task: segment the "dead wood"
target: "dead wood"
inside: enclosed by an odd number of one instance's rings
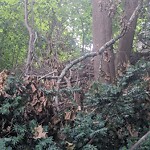
[[[60,75],[58,76],[57,85],[56,87],[57,95],[59,94],[59,87],[62,80],[66,74],[68,70],[74,66],[75,65],[89,57],[94,57],[98,55],[101,55],[105,50],[111,46],[117,41],[124,36],[130,27],[130,26],[134,20],[135,18],[139,13],[141,9],[143,2],[143,0],[141,0],[131,16],[128,22],[125,24],[124,25],[119,35],[114,38],[113,38],[102,46],[99,50],[98,52],[94,52],[88,53],[72,61],[67,65],[66,66],[62,71]],[[59,105],[58,102],[59,104],[58,96],[56,96],[55,99],[55,104],[57,108],[57,110],[59,110],[59,106],[58,108]]]

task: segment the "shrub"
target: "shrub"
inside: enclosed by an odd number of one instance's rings
[[[130,66],[125,75],[119,78],[116,84],[110,85],[95,83],[89,88],[89,92],[85,93],[84,106],[83,111],[78,111],[72,107],[70,111],[74,113],[73,119],[65,119],[65,114],[68,110],[68,107],[63,109],[57,115],[53,106],[53,99],[56,95],[55,90],[46,90],[35,80],[31,78],[26,81],[20,81],[13,76],[8,76],[5,82],[0,90],[0,149],[15,150],[35,150],[60,150],[58,149],[67,150],[99,150],[103,149],[107,150],[116,149],[124,150],[128,149],[141,137],[149,130],[150,122],[150,115],[149,117],[150,107],[149,78],[146,71],[150,68],[150,63],[146,63],[142,61],[133,66]],[[148,138],[140,147],[141,150],[148,150],[150,146],[150,141]],[[68,89],[62,89],[67,91],[64,96],[73,99]]]

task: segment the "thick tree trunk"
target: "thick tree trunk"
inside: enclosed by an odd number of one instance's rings
[[[116,63],[117,74],[124,71],[126,69],[127,63],[131,62],[130,61],[130,57],[133,44],[134,35],[137,22],[138,15],[137,17],[136,15],[136,17],[132,23],[128,31],[124,37],[120,39],[119,43],[118,54],[117,52]],[[123,1],[124,3],[124,7],[125,19],[128,21],[138,4],[138,0],[125,0]]]
[[[92,16],[93,18],[93,50],[94,52],[98,52],[99,48],[102,46],[112,38],[112,19],[109,15],[109,6],[111,5],[109,2],[109,0],[100,0],[102,1],[97,0],[93,0],[92,2],[93,12]],[[100,57],[99,55],[95,57],[94,62],[94,72],[95,80],[99,80],[101,82],[109,83],[113,82],[114,78],[115,78],[114,57],[113,49],[112,48],[108,48],[105,53],[103,53]]]

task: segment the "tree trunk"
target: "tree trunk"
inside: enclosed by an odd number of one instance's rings
[[[125,35],[125,36],[121,38],[119,42],[119,46],[117,55],[116,60],[116,71],[118,75],[121,71],[121,73],[126,69],[127,65],[130,61],[130,57],[133,44],[134,35],[137,22],[138,15],[137,17],[136,15],[136,17],[132,23],[128,31]],[[138,4],[138,0],[126,0],[122,1],[124,2],[124,9],[125,17],[126,21],[128,21]]]
[[[31,70],[32,63],[33,59],[34,51],[34,45],[36,40],[35,37],[35,33],[31,26],[29,24],[29,12],[28,7],[29,3],[28,0],[25,0],[24,4],[25,12],[25,24],[29,33],[29,42],[28,49],[27,58],[25,71],[25,75],[26,75],[30,74]],[[33,14],[33,5],[34,1],[32,0],[32,3],[31,10]],[[32,27],[33,25],[34,19],[32,14],[32,16]]]
[[[98,52],[99,48],[102,46],[112,38],[112,19],[109,15],[109,9],[111,4],[110,4],[109,0],[94,0],[92,1],[93,13],[92,15],[93,19],[93,50],[94,52]],[[95,57],[94,62],[94,72],[95,80],[98,80],[103,83],[112,83],[115,77],[115,70],[114,59],[114,55],[112,47],[111,47],[108,49],[100,56],[99,55]]]

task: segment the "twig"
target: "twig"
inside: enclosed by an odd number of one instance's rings
[[[57,70],[54,70],[54,71],[47,74],[39,78],[38,81],[48,76],[57,72]],[[53,77],[53,76],[52,75],[52,77]],[[55,77],[55,76],[54,75],[54,77]]]

